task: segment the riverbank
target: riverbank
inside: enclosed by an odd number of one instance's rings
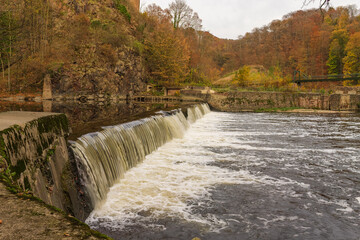
[[[350,114],[356,112],[354,111],[341,111],[327,110],[313,109],[295,108],[271,108],[267,109],[259,109],[254,112],[262,113],[260,112],[264,112],[287,113],[306,113],[325,114],[340,114],[338,113],[345,114]]]
[[[40,201],[25,197],[20,194],[16,195],[8,191],[5,186],[0,181],[0,221],[0,239],[6,240],[15,239],[27,239],[31,240],[50,239],[111,239],[106,236],[90,229],[87,225],[82,223],[73,217],[69,216],[53,207],[47,205]]]

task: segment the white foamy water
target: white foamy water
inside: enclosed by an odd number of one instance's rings
[[[360,202],[359,174],[360,152],[358,147],[360,131],[352,128],[360,118],[356,117],[343,117],[343,121],[331,116],[280,114],[259,114],[247,113],[237,114],[212,112],[192,124],[182,138],[174,139],[147,156],[143,162],[126,172],[123,179],[111,188],[105,201],[93,211],[87,221],[94,228],[109,231],[117,239],[127,239],[129,233],[131,239],[160,239],[170,236],[174,239],[191,239],[197,235],[202,239],[357,239],[360,233],[358,229]]]
[[[191,202],[197,202],[207,199],[211,188],[217,184],[236,184],[259,183],[263,180],[257,178],[246,171],[234,171],[208,164],[215,161],[219,158],[224,158],[223,154],[218,155],[207,149],[212,146],[217,146],[223,142],[229,142],[229,134],[221,134],[217,128],[219,113],[210,113],[193,124],[182,139],[176,139],[166,144],[153,153],[147,156],[143,163],[128,171],[120,182],[111,188],[106,201],[102,206],[94,210],[87,220],[88,224],[114,229],[121,229],[132,224],[147,223],[152,219],[167,218],[179,218],[191,222],[196,222],[215,228],[221,228],[225,223],[210,215],[205,217],[191,213],[192,207]],[[234,157],[230,154],[229,158]]]

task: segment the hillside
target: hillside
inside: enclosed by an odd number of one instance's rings
[[[58,92],[71,92],[75,91],[94,92],[102,92],[126,94],[129,90],[140,91],[145,88],[143,78],[144,66],[135,46],[137,30],[136,30],[138,14],[127,2],[118,0],[92,1],[81,0],[71,1],[42,0],[28,1],[15,0],[14,2],[8,1],[2,8],[0,22],[4,27],[10,23],[0,41],[3,47],[1,54],[3,65],[2,88],[10,89],[15,92],[22,91],[39,91],[42,87],[42,80],[46,74],[50,74],[54,88]],[[10,72],[10,87],[7,83]],[[7,15],[9,9],[13,14]],[[9,49],[11,45],[11,54]]]
[[[317,10],[298,11],[285,15],[282,20],[275,20],[265,26],[255,29],[236,40],[221,39],[201,30],[201,21],[197,14],[196,25],[192,22],[184,23],[182,27],[175,27],[171,9],[163,9],[155,4],[148,6],[142,14],[128,0],[45,0],[3,0],[4,4],[0,6],[0,92],[23,93],[32,93],[41,92],[45,75],[49,75],[56,93],[72,93],[76,92],[125,95],[144,92],[148,83],[160,86],[191,85],[217,85],[218,79],[246,66],[261,65],[268,70],[271,78],[290,79],[294,71],[298,70],[308,75],[345,74],[360,72],[358,63],[360,43],[360,18],[358,9],[354,6],[331,8],[322,13]],[[279,86],[288,80],[279,83],[272,79],[270,80]]]
[[[0,29],[3,29],[0,39],[0,92],[41,92],[44,76],[50,75],[53,87],[57,93],[70,93],[75,92],[113,94],[125,95],[145,91],[148,82],[158,85],[174,85],[186,83],[204,84],[210,80],[218,78],[224,70],[224,61],[227,50],[227,40],[219,39],[208,33],[196,30],[191,27],[174,29],[169,11],[156,6],[146,9],[146,13],[140,13],[129,0],[66,0],[62,1],[52,0],[36,0],[32,1],[24,0],[4,0],[5,4],[0,7]]]
[[[259,27],[239,38],[235,43],[237,56],[235,58],[238,66],[249,65],[262,65],[268,69],[275,66],[280,68],[284,74],[292,75],[295,70],[299,70],[308,75],[347,74],[360,72],[360,66],[356,63],[360,57],[360,12],[355,5],[345,7],[331,8],[325,11],[321,12],[317,9],[304,11],[301,10],[287,14],[280,20],[275,20],[265,26]]]

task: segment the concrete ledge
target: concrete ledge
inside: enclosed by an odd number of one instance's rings
[[[212,109],[220,111],[230,112],[255,111],[260,109],[283,108],[294,107],[306,109],[332,110],[335,111],[355,111],[359,109],[360,101],[360,95],[334,94],[329,95],[318,93],[276,92],[228,92],[228,93],[219,94],[221,93],[204,95],[203,99],[207,101]]]
[[[1,165],[5,167],[7,172],[3,172],[8,184],[17,192],[31,192],[46,203],[54,206],[68,212],[73,213],[72,203],[77,204],[77,210],[80,205],[77,201],[77,192],[71,190],[76,189],[74,179],[76,178],[72,174],[72,166],[69,160],[67,145],[67,137],[69,134],[68,120],[64,114],[40,112],[6,112],[0,114],[0,147]]]
[[[57,113],[39,112],[35,112],[15,111],[9,111],[11,112],[6,112],[0,113],[0,131],[1,131],[10,127],[14,125],[18,125],[22,127],[23,127],[29,122],[39,118],[48,116],[53,115],[60,115]]]

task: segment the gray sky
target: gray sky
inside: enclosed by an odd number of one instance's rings
[[[261,27],[268,24],[273,20],[280,19],[286,14],[302,9],[303,0],[236,0],[187,0],[187,4],[196,12],[197,12],[202,20],[203,30],[208,31],[218,37],[223,38],[236,39],[239,35],[243,35],[256,27]],[[141,4],[143,9],[149,4],[155,3],[163,8],[163,9],[168,7],[169,4],[175,0],[141,0]],[[352,5],[356,4],[359,0],[330,0],[332,7]],[[316,1],[303,9],[316,8],[319,6],[319,0],[314,0]]]

